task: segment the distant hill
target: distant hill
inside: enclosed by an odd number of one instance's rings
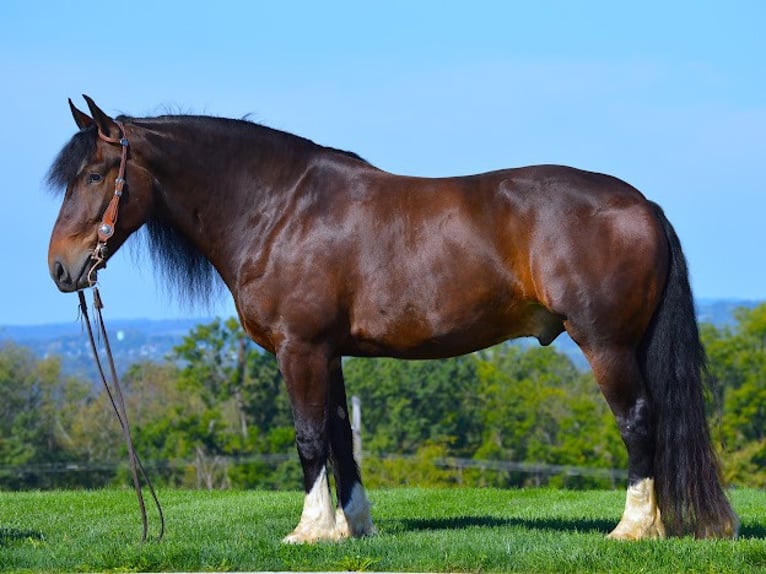
[[[701,299],[696,302],[697,308],[697,321],[711,323],[717,327],[730,326],[735,323],[734,312],[737,308],[745,307],[749,309],[765,302],[763,301],[737,300],[732,300],[724,299],[720,300],[708,299]]]
[[[142,361],[163,361],[175,345],[181,344],[183,338],[197,325],[211,322],[214,319],[197,319],[151,320],[144,319],[126,320],[106,320],[107,331],[118,371],[122,373],[132,364]],[[85,325],[74,321],[69,323],[29,326],[0,326],[0,344],[9,341],[32,350],[36,356],[42,358],[53,355],[61,356],[63,370],[69,374],[96,377],[96,372]]]
[[[144,319],[107,321],[108,332],[118,371],[122,373],[132,364],[141,361],[164,361],[175,345],[197,325],[211,322],[213,317],[205,319],[148,320]],[[39,358],[58,354],[62,359],[62,366],[66,373],[95,379],[96,374],[84,325],[74,321],[69,323],[29,326],[0,326],[0,345],[7,341],[29,348]],[[697,301],[698,318],[702,322],[708,322],[720,327],[734,323],[733,311],[739,307],[751,308],[757,305],[758,301],[716,300],[704,299]],[[587,369],[587,364],[577,345],[564,333],[553,343],[557,349],[570,356],[579,367]]]

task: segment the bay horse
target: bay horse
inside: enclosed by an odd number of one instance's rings
[[[453,178],[404,177],[380,170],[353,153],[325,147],[304,138],[245,121],[202,116],[110,117],[85,95],[90,115],[68,104],[79,129],[54,160],[47,178],[53,188],[66,190],[50,241],[48,263],[52,279],[63,293],[89,288],[110,256],[139,228],[145,227],[154,262],[185,295],[205,297],[220,279],[231,292],[243,328],[258,345],[276,355],[291,401],[305,494],[301,520],[285,542],[310,542],[373,534],[370,506],[354,459],[341,357],[352,356],[433,359],[466,354],[519,336],[533,336],[546,346],[565,330],[582,350],[615,417],[628,453],[628,487],[623,516],[609,536],[620,540],[670,536],[733,537],[738,523],[722,487],[719,464],[705,419],[702,382],[705,357],[700,341],[685,258],[678,237],[661,209],[629,184],[610,176],[556,165],[539,165]],[[328,463],[334,476],[337,501],[334,505],[327,472]]]

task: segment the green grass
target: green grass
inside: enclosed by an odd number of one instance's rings
[[[610,541],[603,538],[619,519],[625,494],[615,491],[500,490],[482,489],[397,489],[372,491],[373,517],[380,533],[373,538],[309,546],[287,546],[279,541],[296,525],[303,501],[301,492],[214,492],[167,490],[159,492],[169,525],[164,541],[140,544],[140,520],[134,495],[130,490],[0,493],[0,570],[7,572],[43,572],[313,570],[361,570],[429,572],[631,572],[766,572],[766,492],[739,489],[731,497],[742,521],[740,538],[735,541],[700,541],[681,539],[632,543]]]

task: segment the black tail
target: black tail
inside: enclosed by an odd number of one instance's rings
[[[697,537],[731,537],[736,535],[737,519],[722,488],[719,462],[711,442],[703,401],[703,375],[706,361],[704,349],[700,340],[686,262],[678,237],[660,207],[655,205],[657,216],[664,230],[670,250],[669,270],[664,294],[640,350],[639,359],[653,404],[655,435],[655,486],[658,503],[668,534],[679,535],[691,534]]]

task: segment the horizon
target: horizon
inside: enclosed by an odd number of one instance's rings
[[[232,317],[237,318],[236,311],[232,314],[226,315],[218,314],[181,316],[181,317],[104,317],[108,329],[130,323],[156,323],[193,322],[197,325],[206,322],[211,322],[217,319],[226,320]],[[694,298],[698,318],[701,313],[700,307],[706,307],[724,305],[732,308],[745,307],[751,307],[766,304],[766,299],[716,298]],[[52,328],[82,328],[82,319],[78,316],[69,321],[64,321],[33,323],[0,323],[0,341],[5,330],[18,330]],[[530,336],[525,338],[535,338]]]

